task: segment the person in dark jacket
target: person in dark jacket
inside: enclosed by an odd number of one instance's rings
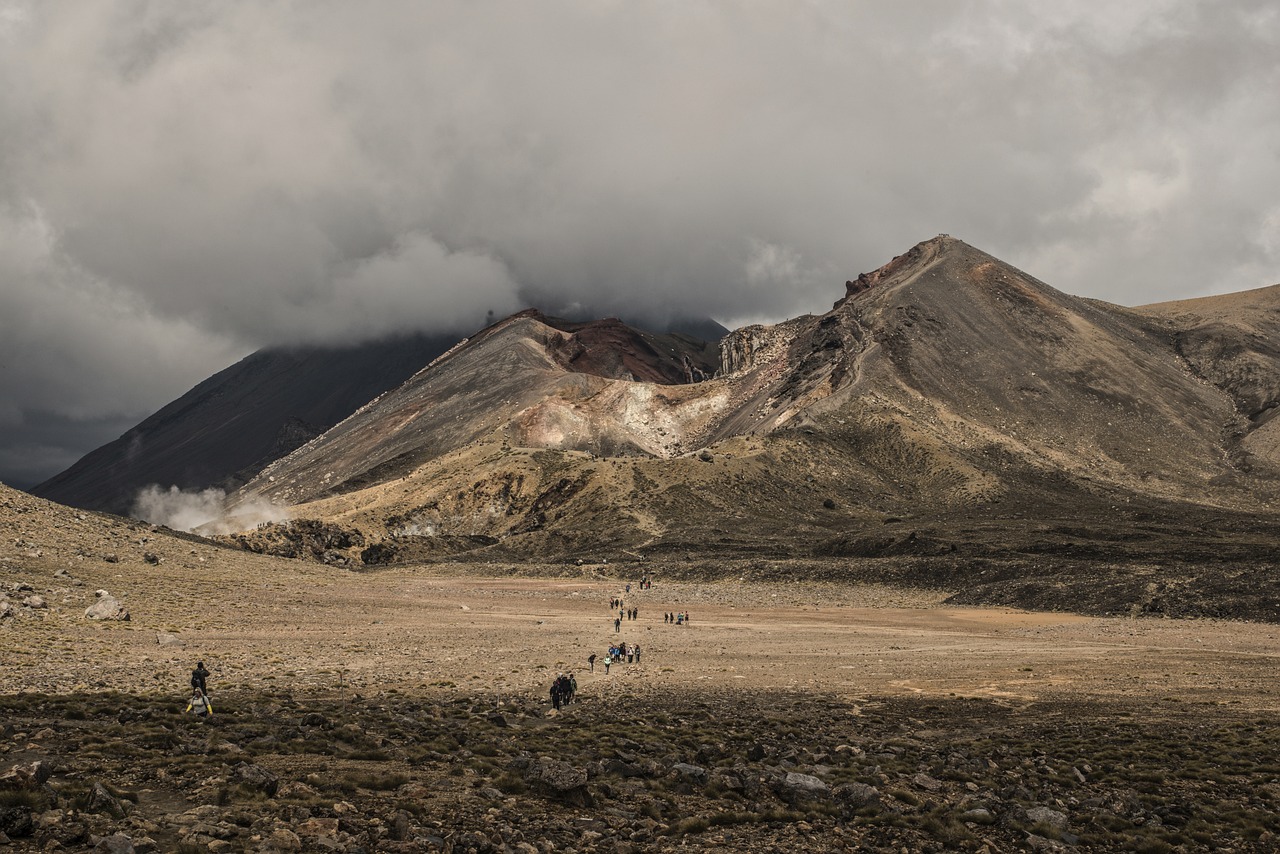
[[[208,691],[207,686],[207,679],[210,673],[205,667],[204,663],[200,661],[192,672],[190,681],[191,687],[200,689],[201,693],[207,695]]]

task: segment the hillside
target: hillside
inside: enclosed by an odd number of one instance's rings
[[[271,348],[259,351],[207,379],[112,442],[93,451],[66,470],[33,488],[31,493],[66,505],[128,514],[140,489],[150,484],[192,490],[212,487],[233,489],[266,464],[320,434],[378,394],[396,386],[457,341],[455,335],[409,337],[346,347]]]
[[[1066,570],[1052,561],[1269,560],[1275,544],[1276,454],[1254,439],[1248,461],[1238,452],[1252,422],[1240,403],[1242,385],[1212,381],[1185,356],[1153,310],[1137,311],[1066,295],[960,241],[943,235],[848,283],[844,295],[827,314],[738,330],[721,341],[720,372],[712,379],[671,385],[574,371],[557,357],[570,334],[526,313],[494,325],[324,435],[268,467],[236,496],[241,501],[267,500],[356,534],[347,557],[380,563],[465,554],[473,559],[570,558],[584,554],[679,555],[695,562],[736,555],[845,558],[904,555],[938,563],[918,570],[926,575],[974,571],[974,558],[1037,562],[1036,573]],[[283,529],[243,539],[252,548],[282,549]],[[1280,370],[1260,349],[1251,358],[1257,375],[1275,378]],[[1237,307],[1218,321],[1243,330],[1250,308]]]

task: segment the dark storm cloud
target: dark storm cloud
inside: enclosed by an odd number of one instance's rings
[[[1057,4],[940,0],[908,4],[686,2],[121,3],[0,2],[0,276],[0,429],[34,431],[31,412],[89,424],[144,415],[252,348],[274,343],[352,339],[411,329],[469,328],[524,305],[641,317],[708,314],[728,323],[821,310],[842,293],[842,282],[941,230],[963,238],[1065,290],[1129,304],[1259,286],[1280,280],[1280,112],[1280,16],[1271,2],[1167,0]]]

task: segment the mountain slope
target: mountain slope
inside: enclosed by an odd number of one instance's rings
[[[294,515],[325,519],[360,531],[365,542],[386,544],[374,557],[404,559],[463,549],[491,555],[569,555],[587,548],[712,553],[879,553],[884,547],[918,555],[985,541],[1032,550],[1089,536],[1095,524],[1139,528],[1162,516],[1193,518],[1272,505],[1278,485],[1265,466],[1245,467],[1232,449],[1242,418],[1230,391],[1205,379],[1151,315],[1067,295],[957,240],[941,235],[853,282],[829,313],[735,331],[720,343],[720,375],[700,382],[671,385],[635,381],[633,372],[578,373],[562,357],[573,335],[528,312],[496,324],[311,443],[265,469],[237,497],[293,505]],[[935,533],[918,538],[886,534],[885,518],[929,519]]]
[[[259,351],[208,379],[137,425],[118,439],[90,453],[68,469],[30,490],[33,494],[68,505],[123,514],[129,512],[139,490],[149,484],[194,489],[215,487],[233,488],[267,463],[318,435],[381,392],[394,387],[457,341],[455,335],[409,337],[348,347],[273,348]]]
[[[266,467],[245,489],[291,505],[337,491],[348,491],[400,475],[428,461],[504,428],[510,441],[520,446],[572,448],[609,456],[664,452],[663,432],[632,421],[626,414],[629,405],[643,411],[654,394],[680,396],[678,380],[704,376],[714,371],[713,345],[678,333],[660,335],[635,330],[614,319],[579,325],[548,317],[531,310],[510,317],[465,340],[397,388],[374,401],[298,451]],[[615,404],[613,417],[593,417],[601,395]],[[617,402],[610,394],[638,393],[634,401]]]
[[[1272,473],[1280,472],[1280,422],[1273,420],[1280,406],[1280,285],[1240,293],[1142,306],[1133,312],[1152,321],[1152,328],[1167,336],[1174,350],[1194,374],[1223,391],[1233,400],[1238,417],[1228,438],[1227,449],[1239,469],[1249,471],[1260,466]]]

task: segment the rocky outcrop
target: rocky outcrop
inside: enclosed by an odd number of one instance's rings
[[[754,369],[763,362],[779,358],[791,342],[794,332],[786,326],[780,325],[755,325],[743,327],[728,334],[720,341],[720,361],[719,376],[727,376],[741,374]]]

